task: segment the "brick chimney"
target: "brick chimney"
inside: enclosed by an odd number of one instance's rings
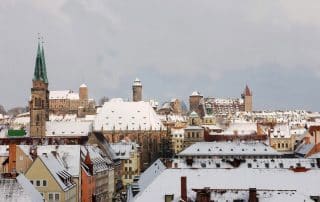
[[[9,162],[8,169],[9,173],[16,172],[16,144],[14,143],[10,143],[9,146]]]
[[[181,201],[187,202],[187,180],[186,176],[181,176]]]
[[[257,192],[256,188],[249,188],[249,202],[258,202],[257,196]]]

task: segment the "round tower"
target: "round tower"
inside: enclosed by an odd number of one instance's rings
[[[88,89],[86,85],[84,84],[82,84],[79,88],[79,96],[80,100],[87,100],[88,98]]]
[[[142,101],[142,86],[141,82],[137,77],[133,83],[132,87],[133,93],[133,101],[136,102]]]

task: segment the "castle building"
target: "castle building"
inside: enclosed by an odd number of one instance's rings
[[[32,81],[33,85],[31,89],[31,100],[29,101],[30,117],[30,137],[44,137],[46,133],[46,123],[49,119],[49,98],[48,81],[46,69],[45,59],[43,46],[40,47],[40,43],[38,43],[38,47],[37,52],[35,67],[33,80]]]
[[[49,98],[49,110],[51,114],[77,114],[79,118],[80,117],[87,115],[95,114],[96,110],[95,109],[95,102],[94,100],[89,98],[88,95],[88,87],[84,84],[82,84],[79,88],[79,93],[74,92],[70,90],[52,91],[50,91]]]
[[[229,115],[233,115],[237,113],[238,112],[252,112],[253,106],[252,108],[253,103],[252,99],[253,97],[252,93],[248,86],[246,86],[244,91],[240,98],[220,98],[208,97],[204,98],[199,92],[193,92],[191,96],[190,94],[189,101],[190,107],[189,112],[195,111],[201,118],[207,115],[214,115],[220,117],[228,117]]]
[[[141,81],[137,78],[136,78],[132,86],[133,94],[133,102],[137,102],[142,101],[142,86]]]

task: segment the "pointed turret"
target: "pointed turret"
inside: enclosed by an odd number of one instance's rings
[[[41,70],[43,81],[46,83],[48,83],[47,73],[46,68],[46,64],[45,59],[44,48],[42,44],[41,50],[42,49],[41,53],[42,65],[42,72]]]
[[[44,53],[43,45],[41,48],[40,46],[40,42],[38,42],[38,45],[36,58],[34,74],[33,80],[35,81],[40,80],[47,84],[48,82],[46,68]]]
[[[36,58],[35,67],[33,80],[41,80],[41,68],[42,64],[41,57],[42,54],[41,53],[40,42],[38,42],[38,45]]]
[[[244,93],[245,96],[252,96],[251,90],[249,89],[248,85],[246,85]]]

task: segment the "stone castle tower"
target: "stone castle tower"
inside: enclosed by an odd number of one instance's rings
[[[244,91],[243,95],[242,93],[242,97],[244,100],[244,111],[248,112],[252,112],[253,108],[252,95],[252,93],[247,84]]]
[[[142,101],[142,86],[141,81],[137,78],[136,78],[132,86],[133,94],[133,101],[136,102]]]
[[[88,100],[88,89],[86,85],[84,84],[82,84],[79,88],[79,99],[82,100]]]
[[[195,112],[200,116],[202,114],[201,109],[200,103],[203,98],[203,97],[199,92],[195,91],[189,96],[189,111],[192,112],[194,111]]]
[[[43,46],[40,47],[40,43],[38,43],[38,47],[37,52],[35,65],[34,76],[32,81],[33,85],[31,89],[31,98],[29,102],[30,116],[30,137],[44,137],[46,134],[46,123],[49,119],[49,98],[48,81],[46,69],[45,59]]]

